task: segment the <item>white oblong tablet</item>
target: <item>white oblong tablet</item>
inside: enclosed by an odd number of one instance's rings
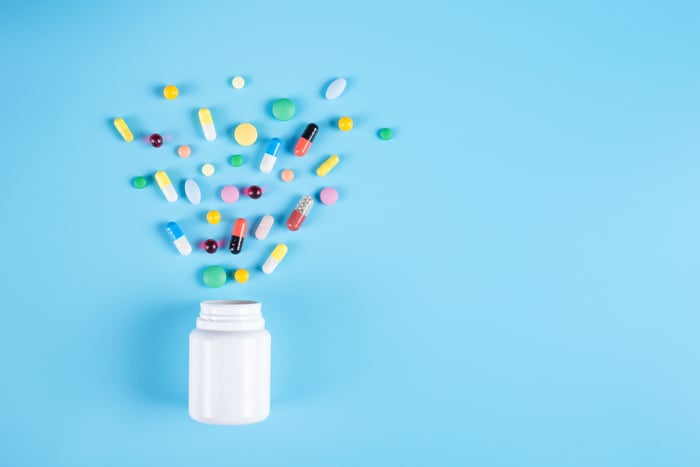
[[[347,83],[346,78],[338,78],[330,83],[326,90],[325,97],[329,100],[333,100],[339,97],[344,91],[346,87]]]
[[[187,198],[192,204],[197,205],[201,202],[201,192],[199,187],[197,183],[192,179],[188,179],[185,183],[185,193]]]
[[[274,218],[270,215],[266,215],[261,218],[256,229],[254,234],[256,238],[260,240],[264,240],[268,235],[270,230],[274,223]]]

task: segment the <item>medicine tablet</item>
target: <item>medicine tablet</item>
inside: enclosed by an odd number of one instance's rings
[[[205,285],[211,288],[217,288],[222,286],[226,283],[227,275],[225,270],[220,266],[209,266],[204,270],[203,275],[203,280]]]
[[[218,224],[221,220],[221,215],[219,211],[215,210],[212,210],[206,213],[206,219],[208,223],[213,225]]]
[[[383,140],[390,140],[393,136],[393,131],[389,128],[383,128],[378,131],[378,137]]]
[[[212,176],[215,172],[215,168],[212,164],[208,163],[203,165],[202,164],[201,170],[202,174],[206,176]]]
[[[264,240],[269,234],[270,230],[274,223],[274,217],[268,214],[262,217],[256,229],[254,234],[256,238],[260,240]]]
[[[242,146],[249,146],[255,143],[258,137],[258,133],[256,127],[250,123],[242,123],[237,126],[234,131],[234,138],[236,142]]]
[[[198,205],[201,201],[201,192],[199,187],[197,183],[192,179],[188,179],[185,183],[185,194],[187,199],[194,205]]]
[[[350,117],[346,116],[342,117],[338,120],[338,128],[342,131],[350,131],[353,127],[353,121]]]
[[[240,167],[244,164],[244,160],[243,156],[239,155],[234,155],[229,159],[229,162],[232,166],[236,167]]]
[[[142,176],[137,176],[139,177],[134,177],[131,182],[133,187],[138,189],[142,189],[148,185],[148,180],[147,178]]]
[[[173,85],[168,85],[163,89],[163,94],[166,99],[171,100],[175,99],[178,95],[179,91],[177,87]]]
[[[242,89],[245,85],[245,79],[241,76],[237,76],[232,79],[232,84],[233,88],[238,89]]]
[[[347,83],[346,78],[338,78],[330,83],[326,90],[325,97],[329,100],[333,100],[341,96],[346,87]]]
[[[282,171],[280,175],[282,180],[286,182],[290,182],[294,179],[295,175],[293,171],[290,169],[286,169]]]
[[[319,197],[321,201],[324,205],[331,205],[335,204],[338,200],[338,193],[336,189],[329,187],[325,187],[327,188],[322,189],[320,193]]]
[[[182,145],[178,147],[177,152],[180,158],[188,158],[191,154],[191,148],[186,145]]]
[[[228,186],[223,187],[220,194],[222,200],[227,203],[232,203],[238,200],[239,196],[239,191],[236,187],[231,185],[226,185]]]
[[[293,118],[295,114],[295,105],[290,99],[286,98],[281,98],[273,102],[272,109],[272,113],[275,118],[281,121],[287,121]]]
[[[244,283],[248,281],[249,279],[249,272],[245,269],[239,269],[234,272],[233,276],[235,281],[239,283]]]

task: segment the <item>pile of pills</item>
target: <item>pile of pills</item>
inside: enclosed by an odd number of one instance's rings
[[[212,265],[203,270],[202,281],[207,287],[222,287],[230,277],[237,283],[246,283],[252,275],[245,269],[237,269],[228,272],[222,266]],[[130,182],[134,188],[144,189],[153,179],[167,201],[173,203],[180,199],[175,186],[165,171],[157,170],[152,177],[136,176]],[[263,188],[257,185],[242,186],[226,185],[220,189],[218,196],[224,204],[236,203],[240,193],[254,200],[263,197]],[[314,205],[314,197],[305,194],[298,201],[286,221],[287,230],[294,232],[300,229]],[[274,137],[267,140],[259,165],[260,173],[267,174],[272,172],[278,159],[283,142],[280,138]],[[249,226],[245,218],[240,217],[232,220],[233,226],[227,250],[234,255],[241,254]],[[192,245],[177,222],[166,223],[165,232],[179,254],[186,256],[193,252]],[[319,132],[319,126],[311,121],[305,127],[293,148],[294,155],[300,158],[307,154]],[[244,122],[235,126],[232,137],[238,145],[245,147],[255,144],[259,137],[257,128],[252,123]],[[260,270],[265,274],[272,274],[287,254],[288,248],[286,244],[280,243],[275,245],[267,257],[261,259]],[[296,116],[296,107],[293,101],[287,98],[278,98],[272,102],[271,114],[277,121],[289,121]],[[211,111],[207,108],[200,108],[197,113],[203,137],[207,141],[214,141],[218,136]],[[257,240],[265,240],[275,225],[274,216],[264,213],[251,230]],[[187,179],[184,183],[184,195],[191,204],[198,205],[202,199],[202,193],[195,179]],[[331,154],[315,170],[317,177],[326,177],[337,167],[341,160],[339,154]],[[327,100],[337,99],[343,94],[347,86],[346,78],[337,78],[326,87],[325,96]],[[323,205],[332,205],[338,202],[339,194],[334,187],[325,187],[318,193],[318,198]],[[133,142],[134,136],[124,118],[114,118],[114,127],[125,142]],[[215,254],[226,245],[225,241],[210,238],[198,244],[206,254]],[[353,119],[347,115],[336,119],[338,130],[348,132],[353,129]],[[215,225],[222,221],[221,212],[215,209],[207,211],[203,218],[208,224]],[[164,137],[159,133],[152,133],[144,138],[152,147],[159,148],[164,145]],[[163,88],[163,97],[169,101],[179,97],[179,90],[175,85],[169,84]],[[185,143],[177,146],[177,155],[183,159],[189,158],[192,153],[191,147]],[[216,168],[213,163],[205,163],[199,167],[201,174],[208,177],[214,175]],[[278,173],[282,182],[289,183],[295,179],[294,171],[287,168]],[[245,164],[243,155],[235,154],[227,160],[232,167],[239,167]],[[390,128],[381,128],[376,132],[380,140],[389,140],[394,136]],[[233,88],[239,90],[245,87],[245,78],[236,75],[231,82]]]

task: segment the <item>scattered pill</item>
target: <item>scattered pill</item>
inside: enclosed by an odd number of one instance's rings
[[[241,76],[235,76],[232,80],[232,84],[233,88],[238,89],[242,89],[245,85],[245,79]]]
[[[204,250],[209,254],[213,254],[217,251],[219,247],[217,241],[213,239],[206,239],[208,240],[204,241],[202,245]]]
[[[193,179],[188,179],[185,183],[185,194],[187,199],[194,205],[198,205],[201,201],[201,191],[197,183]]]
[[[268,215],[263,216],[259,222],[254,234],[256,238],[260,240],[264,240],[268,235],[274,223],[274,217],[268,214]]]
[[[338,78],[330,83],[326,90],[325,97],[329,100],[333,100],[341,96],[346,87],[347,83],[346,78]]]
[[[331,205],[335,204],[338,200],[338,193],[336,189],[330,187],[326,187],[321,190],[319,197],[321,201],[324,205]]]
[[[275,118],[282,121],[287,121],[293,118],[295,114],[295,105],[290,99],[286,98],[282,98],[274,101],[272,105],[272,113]]]
[[[339,156],[334,154],[330,156],[318,167],[316,171],[317,175],[322,177],[327,175],[339,162],[340,160]]]
[[[191,148],[186,145],[182,145],[178,147],[177,152],[180,158],[188,158],[191,154]]]
[[[287,226],[290,231],[297,231],[300,227],[306,218],[312,207],[314,202],[312,196],[304,195],[300,200],[295,208],[290,215],[287,221]]]
[[[388,140],[392,139],[393,135],[393,131],[389,128],[383,128],[378,131],[378,137],[383,140]]]
[[[243,218],[238,218],[235,222],[232,230],[231,239],[229,246],[229,251],[233,254],[239,254],[241,251],[247,228],[247,221]]]
[[[244,164],[244,160],[243,156],[239,155],[233,155],[229,160],[230,165],[234,166],[235,167],[239,167],[243,165]]]
[[[261,187],[256,185],[252,185],[246,188],[246,195],[250,197],[252,199],[259,199],[262,195],[263,191]]]
[[[221,220],[221,215],[219,211],[217,210],[210,210],[212,211],[208,211],[206,215],[206,219],[208,223],[213,225],[218,224]]]
[[[306,127],[298,141],[294,149],[295,155],[300,157],[304,156],[310,147],[318,132],[319,128],[315,123],[309,123]]]
[[[265,262],[262,267],[263,272],[267,274],[272,273],[283,259],[287,253],[288,249],[285,244],[278,244],[273,250]]]
[[[282,171],[280,175],[282,180],[286,182],[290,182],[294,179],[295,175],[293,170],[289,169],[286,169]]]
[[[156,172],[154,177],[158,185],[166,199],[170,202],[174,202],[179,198],[176,191],[165,170]]]
[[[207,163],[201,166],[201,173],[206,176],[212,176],[215,172],[215,168],[211,163]]]
[[[245,122],[240,124],[235,128],[234,133],[234,138],[236,142],[242,146],[249,146],[255,143],[257,139],[258,133],[256,128],[253,124]]]
[[[148,179],[142,176],[138,176],[133,178],[131,182],[133,187],[138,189],[142,189],[148,185]]]
[[[216,132],[212,116],[210,110],[207,108],[201,108],[198,112],[199,119],[205,139],[208,141],[214,141],[216,138]]]
[[[177,223],[173,222],[166,223],[166,231],[168,235],[180,254],[186,256],[192,252],[192,248],[189,242],[186,237]]]
[[[163,90],[163,94],[166,99],[171,100],[175,99],[178,95],[179,91],[177,87],[173,85],[167,85]]]
[[[342,117],[338,120],[338,128],[342,131],[350,131],[353,127],[353,121],[350,117],[346,116]]]
[[[239,196],[239,189],[232,185],[228,185],[223,187],[220,193],[221,198],[224,202],[228,203],[232,203],[238,200]]]
[[[115,118],[113,122],[115,127],[125,142],[131,142],[134,138],[132,133],[125,121],[121,118]]]
[[[203,275],[203,280],[206,286],[213,288],[217,288],[223,286],[226,282],[227,276],[226,272],[224,268],[220,266],[209,266],[204,270]]]
[[[249,272],[245,269],[237,269],[234,273],[234,280],[239,283],[244,283],[248,281],[249,279]]]
[[[160,134],[156,133],[152,133],[149,138],[150,144],[154,147],[158,148],[162,146],[163,142],[163,138]]]
[[[278,138],[272,138],[268,143],[259,168],[262,173],[269,173],[273,168],[277,160],[277,155],[279,150],[281,146],[281,140]]]

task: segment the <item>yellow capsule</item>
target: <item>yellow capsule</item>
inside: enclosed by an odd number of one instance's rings
[[[216,139],[216,132],[212,116],[210,110],[207,108],[202,108],[198,110],[198,115],[204,136],[207,141],[212,141]]]
[[[280,263],[287,253],[288,249],[285,244],[278,244],[274,249],[263,265],[262,269],[264,273],[269,274],[273,272],[276,268],[279,263]]]
[[[124,140],[124,141],[129,142],[133,141],[134,138],[132,133],[123,118],[116,118],[113,123],[116,128]]]
[[[176,191],[170,179],[165,171],[157,171],[154,177],[164,196],[169,202],[173,202],[177,200],[178,196]]]
[[[318,167],[316,172],[318,176],[324,176],[328,174],[338,163],[340,159],[338,155],[331,155]]]

